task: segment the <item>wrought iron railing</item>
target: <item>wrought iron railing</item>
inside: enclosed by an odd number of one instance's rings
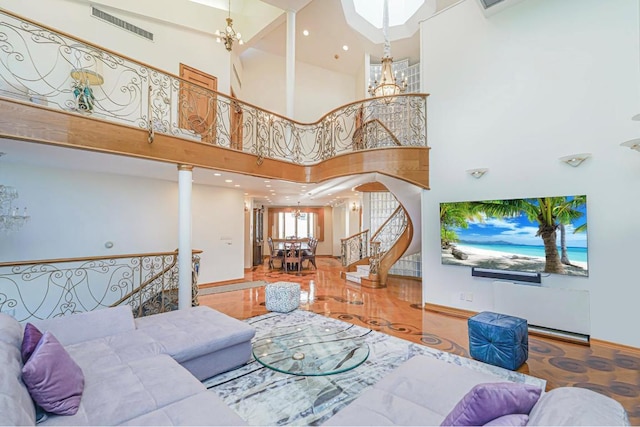
[[[427,146],[426,127],[426,94],[409,94],[368,99],[345,105],[328,113],[315,123],[301,123],[228,96],[190,83],[178,77],[0,9],[0,96],[15,98],[148,130],[150,143],[157,132],[255,154],[259,164],[263,158],[273,158],[300,164],[313,164],[340,154],[362,149],[396,146]]]
[[[349,237],[341,239],[341,259],[343,267],[353,264],[358,261],[367,258],[369,255],[369,230],[365,230]]]
[[[396,242],[405,230],[408,224],[408,220],[406,212],[402,205],[399,205],[395,210],[372,236],[371,238],[371,242],[379,242],[380,246],[380,253],[382,257]]]
[[[109,257],[92,257],[0,263],[0,311],[9,313],[20,321],[56,317],[124,304],[130,305],[136,317],[177,309],[178,293],[178,251],[157,253],[121,255]],[[192,258],[193,276],[192,287],[197,291],[197,275],[200,259],[199,254],[203,251],[193,251]],[[194,302],[197,306],[197,292],[194,293]]]

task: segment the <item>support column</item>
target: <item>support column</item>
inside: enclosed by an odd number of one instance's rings
[[[179,242],[178,246],[179,254],[178,262],[179,270],[179,278],[178,305],[179,309],[185,309],[191,307],[192,303],[192,201],[192,176],[193,166],[179,164],[178,169],[179,201],[179,213],[178,218],[179,222],[178,237]]]
[[[285,90],[286,98],[286,116],[293,119],[294,115],[295,80],[295,26],[296,12],[289,9],[286,13],[286,23],[287,27],[286,36],[286,74],[285,72],[286,82]]]

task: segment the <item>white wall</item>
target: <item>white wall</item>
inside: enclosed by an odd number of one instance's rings
[[[357,99],[356,77],[327,70],[301,62],[296,61],[296,78],[294,106],[295,115],[294,119],[305,123],[314,122],[330,111],[344,104],[355,101]],[[254,49],[249,49],[241,55],[243,67],[243,100],[259,106],[270,111],[285,115],[285,58]]]
[[[581,289],[591,292],[591,337],[633,346],[640,347],[640,335],[629,323],[640,299],[640,289],[637,285],[637,246],[640,235],[637,222],[640,212],[638,189],[640,178],[640,154],[619,146],[620,142],[639,136],[640,126],[629,118],[640,111],[638,0],[527,0],[486,19],[474,0],[468,0],[422,23],[421,27],[422,89],[429,93],[429,138],[431,150],[430,176],[431,190],[423,193],[423,298],[427,302],[476,310],[491,308],[493,304],[491,279],[472,279],[469,268],[441,265],[438,215],[440,202],[489,199],[584,194],[588,195],[589,278],[580,278],[552,275],[543,279],[543,287]],[[561,162],[558,157],[589,151],[594,156],[576,169]],[[465,169],[486,167],[491,170],[480,180],[466,174]],[[457,297],[460,292],[474,292],[474,302],[461,302]]]
[[[172,251],[178,247],[178,182],[121,175],[49,168],[3,162],[0,168],[0,183],[16,187],[20,195],[15,206],[27,206],[32,219],[19,232],[3,235],[0,239],[0,262],[13,261]],[[236,190],[194,184],[192,201],[193,217],[193,249],[202,249],[199,283],[203,283],[241,278],[244,274],[243,240],[244,236],[244,217],[237,213],[242,212],[243,192]],[[107,241],[113,242],[113,249],[104,248]]]
[[[85,1],[63,0],[0,0],[0,6],[8,10],[72,35],[173,74],[179,74],[179,64],[183,63],[217,77],[219,91],[225,93],[230,92],[230,56],[222,44],[216,44],[214,35],[167,22],[118,9],[113,9],[97,4],[98,8],[130,23],[150,31],[155,35],[153,42],[115,26],[92,17],[90,3]],[[211,21],[224,25],[225,13],[217,9],[207,8],[200,5],[202,12],[211,17]],[[165,2],[161,8],[170,10],[172,2]],[[177,3],[173,7],[177,13],[176,17],[181,16]]]

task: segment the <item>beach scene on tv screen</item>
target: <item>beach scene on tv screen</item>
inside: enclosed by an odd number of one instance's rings
[[[588,277],[587,237],[587,199],[585,195],[567,196],[440,203],[442,264],[503,270],[561,274]]]

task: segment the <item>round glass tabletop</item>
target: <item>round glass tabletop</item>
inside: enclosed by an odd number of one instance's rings
[[[319,376],[335,374],[353,369],[360,365],[369,357],[369,347],[364,341],[364,337],[351,332],[349,327],[324,327],[297,325],[283,328],[275,328],[266,335],[258,338],[253,344],[253,354],[256,360],[266,367],[284,373],[303,376]]]

